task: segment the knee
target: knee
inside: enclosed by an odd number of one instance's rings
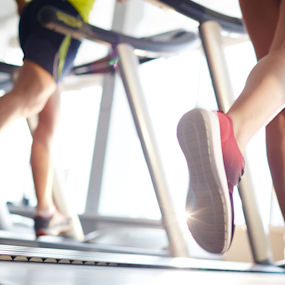
[[[38,113],[42,110],[51,94],[56,90],[57,85],[53,77],[46,71],[42,68],[35,64],[26,60],[22,68],[19,73],[19,75],[14,84],[12,91],[15,101],[23,111],[23,116],[27,117]]]
[[[20,100],[24,101],[23,106],[24,104],[23,112],[23,116],[26,117],[27,117],[40,113],[44,107],[50,96],[50,93],[45,92],[45,90],[43,90],[36,93],[33,93],[25,92],[21,94],[19,94],[19,100]]]

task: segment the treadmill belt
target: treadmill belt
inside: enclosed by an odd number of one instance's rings
[[[259,265],[248,263],[211,260],[187,258],[175,258],[155,256],[148,256],[132,254],[119,254],[96,252],[91,252],[71,250],[54,249],[46,248],[33,248],[16,246],[0,245],[0,261],[23,262],[49,263],[58,264],[71,264],[88,265],[114,267],[127,267],[160,269],[177,270],[195,270],[218,271],[238,272],[261,273],[285,273],[285,270],[279,267],[270,265]]]

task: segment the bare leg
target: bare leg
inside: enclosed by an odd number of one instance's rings
[[[254,46],[257,58],[259,60],[268,54],[273,40],[279,16],[280,0],[271,1],[263,0],[252,1],[240,0],[240,3],[243,14],[244,21],[251,40]],[[266,129],[267,155],[274,186],[279,202],[280,207],[285,220],[285,180],[284,176],[285,168],[285,113],[283,109],[267,126]],[[280,46],[282,37],[276,36],[275,42],[271,49],[274,49]]]
[[[284,110],[267,126],[266,131],[267,155],[269,164],[272,178],[274,187],[278,200],[281,211],[283,215],[285,221],[285,174],[284,176],[285,170],[285,112]]]
[[[252,43],[253,43],[255,52],[258,60],[259,60],[269,53],[270,47],[272,43],[276,28],[278,19],[279,12],[280,0],[273,0],[269,1],[265,0],[253,0],[249,1],[245,0],[240,0],[240,5],[242,12],[243,20]]]
[[[58,89],[49,99],[47,103],[43,109],[39,114],[38,121],[38,125],[33,134],[33,140],[31,158],[31,163],[37,199],[37,213],[51,213],[55,210],[54,205],[52,194],[53,174],[53,170],[51,158],[51,145],[57,121],[59,110],[59,100],[60,95]]]
[[[0,98],[0,130],[4,128],[8,123],[17,118],[22,117],[27,117],[39,113],[39,124],[33,135],[34,140],[32,150],[31,160],[37,197],[39,200],[39,208],[48,209],[52,205],[51,200],[51,191],[49,190],[51,182],[49,147],[54,128],[57,110],[56,104],[58,99],[57,95],[50,96],[56,91],[56,83],[53,77],[44,69],[38,65],[26,59],[16,79],[12,90]]]
[[[55,91],[56,87],[56,83],[54,79],[48,72],[38,65],[28,60],[24,60],[24,64],[19,73],[19,75],[15,82],[12,90],[0,98],[0,130],[13,120],[20,117],[28,117],[41,111],[45,105],[50,95]]]
[[[266,124],[267,124],[283,109],[285,101],[285,33],[282,31],[285,24],[285,1],[280,1],[280,12],[276,30],[271,48],[267,55],[260,60],[250,74],[246,83],[246,85],[240,96],[233,105],[227,114],[233,119],[235,134],[239,145],[242,151],[246,144],[256,131]],[[257,2],[255,7],[259,7],[259,2]],[[277,2],[270,1],[271,4]],[[243,0],[241,3],[245,3]]]

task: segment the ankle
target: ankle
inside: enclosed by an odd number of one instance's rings
[[[239,149],[241,153],[243,153],[245,149],[246,143],[244,139],[243,138],[243,132],[240,127],[240,126],[235,119],[230,113],[226,113],[227,116],[231,119],[232,123],[234,136]]]
[[[51,205],[41,205],[39,204],[36,209],[36,215],[39,215],[44,217],[48,217],[52,216],[55,212],[56,210],[55,206],[53,204]]]
[[[226,114],[222,112],[218,112],[218,115],[221,133],[221,144],[226,175],[228,182],[229,190],[232,191],[234,186],[237,185],[243,172],[244,164],[244,159],[239,146],[236,139],[234,132],[232,119]]]

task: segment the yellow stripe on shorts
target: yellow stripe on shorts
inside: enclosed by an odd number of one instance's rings
[[[71,36],[67,35],[63,40],[59,50],[58,68],[57,69],[57,78],[60,78],[62,74],[64,66],[67,53],[70,46],[71,40]]]

